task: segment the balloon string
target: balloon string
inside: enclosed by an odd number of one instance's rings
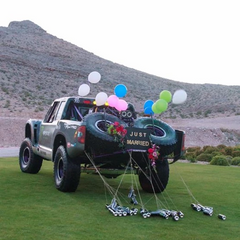
[[[178,174],[182,181],[182,182],[186,188],[187,192],[188,190],[189,195],[195,202],[199,204],[199,201],[196,199],[188,186],[179,172],[178,169],[177,170]],[[175,168],[177,168],[177,164],[176,166],[175,164]]]
[[[116,190],[108,184],[104,178],[95,164],[93,160],[85,150],[85,153],[88,158],[98,174],[102,180],[104,184],[105,190],[105,197],[107,202],[106,189],[107,189],[112,196],[112,197],[116,199],[121,206],[121,202],[120,199],[118,195],[122,193],[119,192],[120,187],[122,183],[127,170],[130,164],[131,168],[131,173],[133,173],[133,168],[132,170],[133,163],[137,165],[142,172],[149,181],[152,187],[154,196],[151,198],[144,204],[141,196],[136,178],[132,178],[131,184],[136,186],[136,189],[139,197],[140,203],[142,208],[145,209],[145,205],[153,198],[155,198],[155,201],[158,209],[160,209],[162,205],[165,209],[166,207],[164,203],[159,199],[154,189],[153,182],[153,177],[151,168],[148,160],[144,157],[149,169],[150,169],[150,176],[148,176],[145,172],[136,162],[132,156],[132,152],[129,152],[129,156],[130,158],[128,163],[126,167],[120,182]],[[165,192],[168,196],[168,197],[174,206],[175,208],[173,201],[168,194],[165,188]],[[163,197],[168,208],[167,198],[166,200],[165,194],[162,194]]]
[[[156,133],[154,125],[154,120],[152,115],[151,114],[152,126],[153,132],[156,136]]]
[[[116,197],[118,193],[120,187],[122,183],[125,176],[125,175],[130,163],[130,161],[129,161],[126,167],[122,177],[119,184],[117,189],[115,193],[115,196],[113,197]]]
[[[154,196],[153,197],[155,198],[158,208],[160,208],[160,205],[164,207],[169,209],[169,205],[168,200],[170,201],[173,207],[177,210],[178,210],[176,206],[173,201],[173,200],[170,196],[167,190],[165,188],[164,192],[161,193],[161,195],[164,199],[165,204],[158,198],[156,193],[154,192]],[[142,172],[149,181],[151,183],[153,191],[154,191],[154,187],[153,188],[152,180],[150,179],[154,179],[153,176],[153,175],[148,176],[141,168],[142,167],[139,167]],[[144,157],[146,164],[149,165],[148,167],[150,170],[150,174],[151,172],[151,168],[149,164],[149,160]],[[158,175],[157,174],[158,181],[154,181],[157,182],[155,183],[160,182],[161,186],[164,186],[161,183],[161,182]],[[152,198],[146,202],[145,201],[145,205],[149,202]],[[158,187],[160,188],[159,184]],[[133,161],[135,161],[134,158]]]
[[[138,196],[140,200],[141,207],[144,209],[144,207],[141,195],[139,189],[138,184],[136,178],[135,176],[134,178],[134,174],[132,169],[132,188],[134,184],[136,187]],[[132,157],[132,152],[129,152],[130,159],[131,163],[131,168],[133,165],[133,161],[134,159]]]
[[[104,186],[106,186],[109,191],[112,195],[113,197],[115,194],[114,189],[109,185],[103,177],[102,175],[96,166],[92,159],[86,151],[84,151],[86,155],[92,164],[98,174],[102,180],[104,184]]]
[[[152,173],[149,161],[144,157],[145,161],[148,166],[149,171],[150,169],[150,176],[148,176],[144,170],[138,165],[139,168],[142,173],[143,173],[150,183],[153,191],[153,197],[144,204],[142,200],[141,201],[142,208],[145,209],[145,205],[153,198],[155,198],[155,203],[156,201],[157,208],[160,208],[160,205],[158,204],[164,205],[158,197],[154,189],[153,183],[152,180],[153,179],[152,176],[151,172]],[[137,164],[135,160],[132,157],[133,162],[136,164]],[[139,196],[141,196],[140,193],[139,191]]]

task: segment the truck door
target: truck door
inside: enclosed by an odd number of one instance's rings
[[[54,102],[53,104],[46,115],[44,120],[41,125],[39,140],[39,142],[40,154],[47,158],[47,159],[51,158],[52,148],[52,140],[54,132],[57,126],[58,121],[57,118],[57,114],[60,104],[60,102]]]

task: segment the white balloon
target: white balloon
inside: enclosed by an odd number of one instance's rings
[[[99,92],[96,96],[95,101],[96,99],[96,105],[99,106],[103,105],[107,102],[108,96],[105,92]]]
[[[181,89],[177,90],[176,90],[173,95],[172,99],[172,103],[175,104],[180,104],[184,103],[187,99],[187,94],[185,90]]]
[[[87,96],[89,94],[90,90],[90,86],[87,84],[82,84],[81,86],[80,84],[78,91],[78,95],[83,96]]]
[[[100,81],[101,77],[100,73],[96,71],[91,72],[88,76],[88,81],[92,83],[98,83]]]

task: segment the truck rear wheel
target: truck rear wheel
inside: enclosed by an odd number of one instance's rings
[[[80,173],[81,171],[80,164],[76,164],[71,161],[67,155],[65,148],[63,146],[59,146],[56,152],[54,159],[54,175],[55,185],[58,190],[64,192],[75,192],[79,184],[80,178]]]
[[[163,158],[165,159],[160,159],[157,161],[156,162],[156,172],[153,168],[153,167],[148,168],[143,172],[144,171],[140,171],[139,176],[139,181],[141,186],[144,191],[151,193],[158,193],[163,192],[166,187],[168,183],[169,175],[169,166],[167,158]]]
[[[39,172],[41,168],[43,159],[39,156],[33,153],[32,147],[32,143],[30,139],[29,138],[25,138],[20,147],[19,156],[19,163],[21,171],[25,173],[30,173],[35,174]]]

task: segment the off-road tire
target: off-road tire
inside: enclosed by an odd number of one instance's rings
[[[72,162],[70,158],[67,155],[67,153],[64,147],[65,146],[59,146],[56,152],[54,159],[54,179],[56,188],[60,191],[65,192],[75,192],[79,184],[80,178],[80,173],[81,171],[80,164],[76,164]]]
[[[115,122],[118,122],[125,127],[127,127],[126,123],[121,120],[115,116],[105,113],[94,113],[87,115],[84,119],[84,120],[86,127],[87,132],[86,137],[86,146],[91,148],[95,153],[112,153],[121,150],[119,146],[119,142],[116,141],[113,136],[112,136],[107,132],[107,128],[112,124]]]
[[[177,140],[177,135],[174,129],[166,123],[156,119],[154,119],[147,117],[142,117],[144,118],[139,118],[135,121],[134,126],[134,127],[141,128],[149,129],[151,130],[150,139],[152,143],[157,145],[160,146],[160,151],[159,151],[162,157],[163,156],[171,154],[174,150],[176,146]]]
[[[169,175],[169,164],[167,158],[163,158],[165,159],[160,159],[156,161],[156,170],[152,167],[151,166],[144,170],[141,170],[139,173],[139,181],[142,188],[145,192],[154,193],[158,193],[163,192],[166,187],[168,183]]]
[[[39,156],[33,153],[32,147],[32,143],[30,139],[29,138],[25,138],[20,147],[19,154],[19,162],[20,168],[22,172],[27,173],[35,174],[39,172],[41,168],[43,159]]]

